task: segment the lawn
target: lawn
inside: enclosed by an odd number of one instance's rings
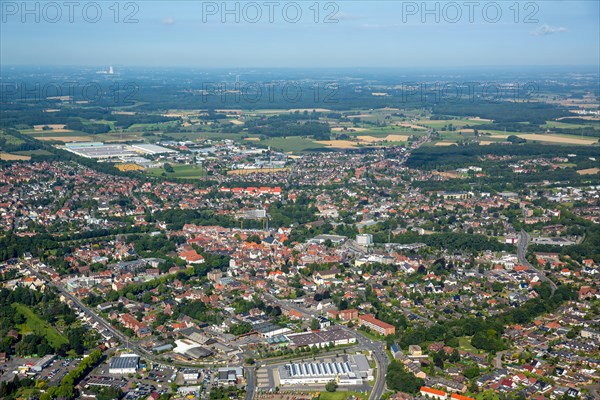
[[[481,351],[471,345],[471,337],[464,336],[459,338],[459,347],[460,349],[468,352],[477,354]]]
[[[19,326],[21,333],[32,332],[46,337],[51,346],[57,348],[64,344],[68,343],[68,339],[59,332],[48,322],[43,320],[38,316],[26,305],[18,303],[13,303],[12,306],[13,307],[26,318],[26,322]]]
[[[344,391],[328,392],[324,391],[319,394],[319,400],[345,400],[351,397],[357,397],[361,399],[367,399],[368,395],[362,394],[358,392],[352,391]]]

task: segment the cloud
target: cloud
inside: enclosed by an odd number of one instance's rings
[[[177,22],[176,21],[174,18],[170,17],[166,17],[162,22],[163,25],[173,25]]]
[[[531,33],[535,36],[543,36],[550,35],[558,33],[566,32],[567,30],[566,28],[562,27],[553,27],[546,24],[544,24],[534,31]]]

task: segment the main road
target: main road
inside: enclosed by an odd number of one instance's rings
[[[49,285],[57,289],[64,297],[70,301],[73,306],[89,317],[96,323],[103,328],[104,328],[123,343],[127,343],[127,347],[131,350],[153,362],[159,364],[168,364],[176,366],[179,364],[173,363],[168,363],[159,359],[152,353],[140,346],[136,343],[131,341],[131,339],[117,329],[113,327],[110,323],[90,309],[87,305],[83,304],[80,300],[69,292],[61,285],[55,283],[46,276],[28,265],[27,268],[38,278],[45,281],[47,285]]]
[[[526,258],[527,249],[529,241],[529,235],[522,229],[519,235],[519,239],[517,245],[517,252],[518,260],[520,264],[528,267],[531,269],[536,271],[540,279],[549,283],[551,290],[552,296],[557,288],[556,284],[550,279],[546,275],[543,271],[541,271],[528,262]]]

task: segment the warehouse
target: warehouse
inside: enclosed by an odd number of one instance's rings
[[[64,149],[82,157],[93,159],[102,159],[136,157],[138,154],[133,148],[128,145],[120,144],[106,144],[95,142],[93,143],[83,143],[75,144],[70,143],[64,147]]]
[[[357,354],[337,358],[333,361],[329,362],[293,363],[286,364],[278,368],[280,385],[324,384],[334,380],[339,385],[360,385],[373,378],[373,370],[365,356],[361,354]]]
[[[140,357],[135,354],[123,354],[120,356],[111,358],[109,365],[109,374],[136,374],[139,365]]]
[[[40,372],[45,368],[51,364],[56,358],[58,356],[50,354],[45,356],[36,362],[31,368],[32,370],[36,372]]]
[[[212,356],[213,352],[207,348],[201,346],[195,341],[188,339],[182,339],[174,341],[177,346],[173,351],[178,354],[194,359],[198,359],[207,357]]]
[[[177,151],[175,150],[152,144],[132,144],[131,147],[137,151],[147,154],[152,155],[167,153],[177,153]]]
[[[356,337],[353,333],[349,332],[338,326],[334,326],[326,330],[310,332],[296,334],[292,334],[285,336],[290,340],[289,346],[296,347],[321,347],[321,348],[332,345],[336,346],[341,345],[356,343]]]

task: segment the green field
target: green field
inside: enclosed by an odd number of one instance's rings
[[[303,137],[292,136],[284,138],[280,137],[276,138],[272,138],[258,142],[248,142],[251,143],[259,143],[266,146],[270,146],[274,149],[279,150],[286,152],[300,153],[309,150],[321,150],[326,147],[310,139]]]
[[[46,337],[50,345],[57,348],[64,344],[68,343],[68,340],[48,322],[43,320],[38,316],[26,305],[18,303],[13,303],[12,306],[13,307],[26,318],[26,322],[19,326],[22,334],[29,332],[33,332],[39,335]]]
[[[0,138],[4,139],[6,144],[11,145],[19,145],[25,142],[21,139],[16,137],[5,133],[4,131],[0,131]]]
[[[460,128],[466,126],[474,126],[492,123],[488,121],[472,120],[464,119],[442,120],[438,120],[420,119],[413,124],[418,125],[426,126],[431,128],[440,129],[447,125],[451,124],[455,127]]]
[[[587,125],[585,124],[567,123],[559,121],[546,121],[546,124],[540,126],[543,128],[550,128],[569,129],[573,129],[584,128],[592,126],[595,126],[592,124]]]
[[[353,391],[344,391],[328,392],[324,391],[319,394],[319,400],[345,400],[351,397],[363,399],[367,399],[369,394],[365,394]]]
[[[52,155],[52,153],[46,150],[40,149],[36,149],[38,150],[23,151],[19,151],[13,152],[13,154],[22,155],[32,156],[35,155]]]
[[[154,168],[146,169],[144,172],[150,175],[155,176],[162,176],[163,173],[165,173],[167,178],[195,179],[199,179],[205,177],[206,173],[205,169],[200,166],[194,165],[176,165],[171,164],[173,168],[174,172],[172,173],[167,173],[164,168]]]

